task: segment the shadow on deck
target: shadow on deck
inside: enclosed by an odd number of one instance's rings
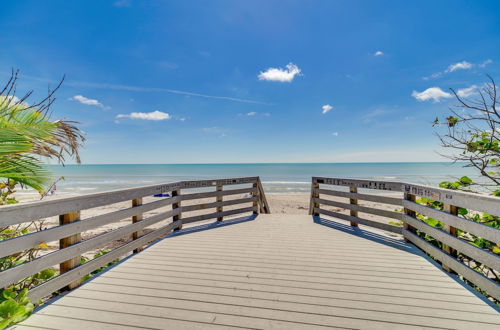
[[[49,304],[16,328],[79,329],[129,329],[134,328],[157,329],[318,329],[337,328],[360,329],[415,329],[420,328],[457,329],[498,329],[500,322],[498,311],[431,262],[415,247],[396,237],[347,225],[323,218],[298,215],[259,215],[200,225],[177,231],[138,254],[128,258],[97,277]]]

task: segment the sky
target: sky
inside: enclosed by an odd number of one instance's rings
[[[21,70],[17,96],[33,89],[33,101],[41,98],[65,75],[65,79],[52,108],[52,117],[78,121],[87,138],[81,159],[86,164],[141,163],[358,162],[443,161],[432,120],[447,114],[456,102],[448,89],[453,88],[463,95],[474,95],[486,81],[486,73],[500,80],[500,1],[237,1],[147,1],[127,0],[63,1],[19,1],[3,1],[0,17],[0,80],[6,81],[12,68]]]

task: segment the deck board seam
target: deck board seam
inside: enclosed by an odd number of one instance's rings
[[[433,319],[439,319],[458,320],[456,318],[437,316],[431,316],[405,312],[406,313],[391,311],[391,312],[374,309],[350,307],[346,307],[334,305],[328,305],[309,303],[292,301],[267,299],[266,298],[244,297],[222,294],[198,292],[193,292],[196,293],[216,296],[231,297],[243,299],[248,299],[268,301],[272,302],[276,301],[281,302],[300,305],[318,306],[325,307],[333,307],[341,309],[350,310],[368,311],[378,313],[409,315]],[[249,305],[237,304],[231,304],[201,300],[182,298],[167,298],[166,299],[189,301],[224,305],[231,306],[238,306],[252,308],[258,308],[270,310],[277,310],[316,315],[328,316],[332,314],[321,313],[301,312],[283,309],[276,309],[265,307],[258,307]],[[477,324],[481,323],[491,325],[496,325],[495,323],[480,321],[473,321],[461,319],[461,321],[473,323]],[[121,294],[117,292],[101,290],[92,290],[87,288],[86,291],[103,292],[117,294]],[[160,297],[148,295],[134,293],[133,296],[141,296],[151,298],[160,298]],[[178,292],[193,293],[190,291],[169,289],[168,291],[174,291]],[[85,297],[71,296],[79,298],[90,299]],[[105,300],[109,302],[113,300]],[[490,313],[485,315],[491,315]],[[347,317],[346,315],[341,317]]]
[[[275,284],[256,283],[252,283],[237,281],[224,281],[224,283],[228,283],[251,284],[255,284],[265,286],[277,287],[288,288],[292,288],[308,290],[326,291],[333,292],[338,292],[353,293],[360,294],[360,292],[349,291],[341,290],[335,290],[320,288],[322,289],[316,288],[299,287],[293,286],[287,286]],[[451,300],[433,299],[426,298],[410,297],[412,299],[426,300],[430,300],[442,302],[456,302],[455,300]],[[366,295],[381,296],[392,297],[403,298],[406,296],[399,296],[376,293],[378,294],[362,293]],[[205,278],[201,277],[194,277],[190,279],[206,280]],[[474,304],[470,303],[473,305],[483,306],[485,305],[480,303]],[[475,296],[461,296],[467,298],[475,298]],[[154,281],[148,280],[151,282],[164,283],[160,281]],[[442,295],[449,295],[447,294],[439,294]],[[387,291],[393,291],[392,289]],[[406,291],[411,291],[410,289]],[[137,273],[132,273],[135,274]],[[200,273],[203,274],[205,273]],[[109,277],[112,278],[114,277]]]
[[[379,303],[379,302],[367,300],[363,300],[352,298],[327,297],[323,296],[308,295],[296,293],[290,293],[269,291],[253,289],[233,288],[229,288],[205,285],[197,284],[177,282],[162,282],[160,283],[180,285],[194,286],[217,289],[223,288],[229,290],[233,290],[253,292],[258,292],[262,293],[271,294],[286,295],[295,296],[336,300],[356,301],[370,303]],[[433,308],[429,307],[407,304],[399,304],[388,302],[384,302],[383,304],[414,307],[423,308]],[[498,315],[498,313],[492,311],[486,312],[482,312],[474,311],[474,313],[478,313],[488,315]],[[118,285],[111,283],[93,283],[96,285],[103,285],[116,286],[120,287],[122,285]],[[152,289],[152,288],[140,286],[128,285],[126,286],[130,287],[134,287],[140,289]],[[454,301],[453,303],[458,304],[465,305],[484,306],[467,303]],[[168,291],[181,291],[183,290],[167,289],[159,288],[155,288],[155,290]],[[86,287],[82,287],[82,290],[96,291],[98,290],[93,290]],[[457,311],[454,309],[449,309],[440,307],[441,309],[453,311]],[[421,300],[418,298],[411,298],[405,297],[402,299],[410,299]],[[441,300],[437,300],[437,302],[442,302]],[[206,292],[199,292],[204,294]],[[192,292],[190,291],[184,291],[187,292]],[[216,293],[209,293],[212,294]]]
[[[296,282],[313,284],[328,285],[335,285],[336,283],[321,282],[309,281],[290,279],[285,279],[268,277],[256,276],[255,275],[251,276],[247,275],[248,276],[238,275],[228,275],[221,273],[210,273],[210,275],[235,277],[242,278],[250,278],[264,280],[275,280],[289,282]],[[347,286],[361,287],[371,289],[381,289],[394,290],[407,291],[414,292],[415,290],[404,289],[398,288],[399,289],[392,288],[372,286],[348,284],[342,283],[338,285]],[[470,291],[467,295],[458,294],[444,293],[438,293],[431,291],[419,290],[419,292],[427,293],[438,294],[450,295],[460,297],[471,297]],[[207,275],[207,273],[199,272],[189,272],[187,273],[203,274]],[[129,268],[142,269],[137,267],[127,267]],[[182,271],[183,274],[187,272]],[[448,289],[454,289],[452,288],[445,288]],[[417,284],[412,286],[418,286]],[[170,270],[166,270],[167,272]]]
[[[143,306],[163,308],[183,310],[214,314],[236,316],[244,318],[262,319],[283,322],[319,326],[331,328],[333,326],[324,324],[296,321],[291,321],[283,319],[264,317],[258,317],[222,312],[213,312],[196,309],[173,307],[168,307],[148,305],[134,302],[134,304]],[[346,319],[353,319],[365,321],[371,321],[381,323],[388,323],[398,325],[416,326],[416,324],[408,323],[387,321],[356,317],[317,313],[310,313],[271,308],[266,308],[249,306],[220,303],[212,303],[210,304],[219,305],[245,307],[256,309],[264,309],[274,311],[291,312],[289,313],[305,314],[321,316],[334,317]],[[99,309],[94,309],[87,307],[77,307],[65,305],[56,305],[56,306],[80,308],[103,311]],[[427,326],[426,328],[453,330],[455,328],[435,327],[431,327]],[[118,313],[137,315],[141,315],[141,314],[118,312],[112,311]],[[90,298],[78,297],[79,299],[96,300]],[[147,317],[163,318],[158,316],[153,316],[147,315]],[[112,300],[106,300],[101,298],[101,300],[112,302],[117,302]],[[126,302],[120,302],[118,303],[130,304]],[[354,330],[358,328],[350,328]],[[187,301],[193,301],[192,299]]]

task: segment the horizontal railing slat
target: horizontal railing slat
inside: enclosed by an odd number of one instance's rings
[[[451,257],[443,251],[432,245],[406,229],[403,229],[403,233],[404,237],[424,251],[430,254],[431,256],[450,268],[470,281],[475,284],[497,300],[500,300],[500,286],[485,276],[475,271],[459,261]]]
[[[187,200],[199,199],[215,197],[220,196],[226,196],[230,195],[241,194],[257,192],[257,189],[251,187],[249,188],[234,189],[228,190],[219,191],[205,192],[197,193],[183,194],[181,195],[182,201]]]
[[[0,209],[0,227],[8,226],[30,221],[97,207],[101,206],[139,198],[147,196],[152,196],[156,194],[169,192],[179,189],[187,189],[209,187],[219,185],[235,185],[253,183],[258,182],[258,177],[245,177],[241,178],[232,178],[224,179],[204,180],[182,181],[134,188],[114,190],[100,193],[96,193],[80,196],[62,198],[55,200],[31,202],[24,204],[2,206]]]
[[[353,210],[365,213],[368,213],[395,219],[400,220],[402,219],[402,213],[395,212],[391,211],[372,208],[359,205],[355,204],[351,204],[339,202],[318,198],[313,198],[313,202],[330,206],[344,208],[344,209]]]
[[[253,211],[253,206],[249,207],[248,207],[231,210],[220,212],[216,212],[205,214],[194,216],[183,218],[181,220],[183,224],[212,219],[212,218],[223,217],[227,216],[232,215],[249,212]]]
[[[252,197],[248,198],[244,198],[229,200],[224,201],[220,202],[205,203],[192,205],[182,206],[181,207],[182,213],[187,212],[207,209],[214,208],[222,206],[228,206],[237,204],[248,203],[253,202],[258,200],[258,197]]]
[[[213,187],[219,185],[225,186],[228,185],[236,185],[254,183],[258,181],[258,177],[244,177],[240,178],[231,178],[221,179],[207,180],[203,180],[183,181],[179,182],[180,184],[179,188],[184,189],[200,188],[207,187]]]
[[[471,258],[484,264],[496,270],[500,270],[500,258],[493,254],[480,248],[474,246],[443,231],[429,225],[417,219],[407,215],[404,215],[403,220],[404,221],[417,229],[431,236],[445,244],[457,250]]]
[[[49,268],[57,264],[70,259],[83,253],[107,244],[113,241],[124,237],[149,226],[164,220],[179,212],[176,210],[170,210],[170,211],[155,215],[141,221],[117,229],[80,242],[63,249],[55,251],[46,255],[40,257],[32,261],[5,270],[0,273],[0,287],[5,287],[45,269]]]
[[[315,189],[315,192],[332,196],[342,197],[346,198],[362,200],[394,205],[398,206],[402,206],[402,198],[391,197],[378,195],[372,195],[357,193],[345,192],[336,190],[322,189]]]
[[[155,185],[145,187],[116,190],[106,192],[46,201],[41,201],[16,205],[2,206],[0,209],[0,227],[12,225],[53,216],[57,216],[63,214],[120,202],[169,191],[177,188],[180,183],[169,183],[171,184]]]
[[[404,183],[404,191],[408,193],[422,197],[426,197],[449,205],[453,205],[472,210],[483,212],[494,215],[500,216],[500,198],[486,195],[439,188],[408,183]]]
[[[352,216],[319,208],[314,208],[318,213],[326,215],[343,220],[355,222],[364,225],[372,227],[391,232],[399,234],[403,233],[402,232],[402,228],[400,227],[382,223],[366,219]]]
[[[379,181],[373,180],[349,179],[345,178],[337,178],[317,177],[313,177],[312,180],[313,183],[333,185],[344,186],[352,186],[360,188],[373,189],[379,190],[402,191],[403,186],[404,185],[400,182]]]
[[[29,291],[28,296],[33,301],[37,301],[42,298],[51,294],[56,291],[88,274],[97,269],[104,266],[131,251],[147,244],[170,233],[172,230],[180,225],[180,220],[179,220],[155,230],[135,240],[121,246],[101,256],[75,268],[65,273],[39,285]]]
[[[0,257],[6,256],[32,248],[44,242],[49,242],[78,233],[80,233],[114,222],[162,207],[169,205],[178,201],[180,197],[176,197],[160,200],[138,206],[112,212],[84,219],[64,225],[55,227],[6,240],[0,242]]]
[[[500,230],[493,227],[487,226],[477,222],[463,218],[420,204],[408,200],[404,200],[402,205],[406,208],[429,217],[433,218],[453,227],[457,228],[493,242],[500,245]],[[500,203],[500,198],[498,202]]]

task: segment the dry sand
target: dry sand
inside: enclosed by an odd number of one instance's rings
[[[272,213],[289,214],[308,214],[310,194],[267,194],[266,196]],[[132,202],[126,201],[81,211],[81,218],[84,219],[130,207]],[[131,223],[131,219],[127,218],[114,223],[104,225],[100,227],[82,233],[82,239],[88,239],[97,235],[105,233],[127,225]],[[87,257],[91,257],[98,251],[105,248],[109,249],[120,245],[130,240],[127,236],[126,238],[115,241],[99,249],[91,251],[84,254]],[[393,211],[398,207],[389,205],[370,202],[358,201],[362,205]],[[214,202],[216,198],[208,198],[190,201],[184,201],[182,205],[200,204]],[[58,217],[52,217],[45,220],[44,224],[46,228],[57,226],[59,223]],[[364,218],[387,223],[390,219],[368,214],[360,214]],[[167,206],[144,214],[144,218],[170,210],[172,206]],[[216,211],[212,209],[183,213],[183,217],[206,213],[210,213]],[[149,227],[144,231],[147,232],[164,225],[171,221],[171,218]],[[322,206],[322,208],[333,211],[348,214],[350,211],[335,207]],[[58,248],[58,241],[46,242],[50,249],[44,252],[44,254]],[[226,210],[234,209],[248,206],[250,204],[240,204],[223,208]],[[67,195],[46,196],[45,200],[50,200],[68,197]],[[349,200],[345,198],[331,198],[331,199],[349,204]],[[153,197],[145,197],[144,204],[158,199]],[[35,197],[24,196],[23,202],[28,202]],[[245,195],[234,195],[227,199],[241,198]],[[197,222],[190,225],[198,225],[202,222]],[[212,220],[203,222],[211,222]]]

